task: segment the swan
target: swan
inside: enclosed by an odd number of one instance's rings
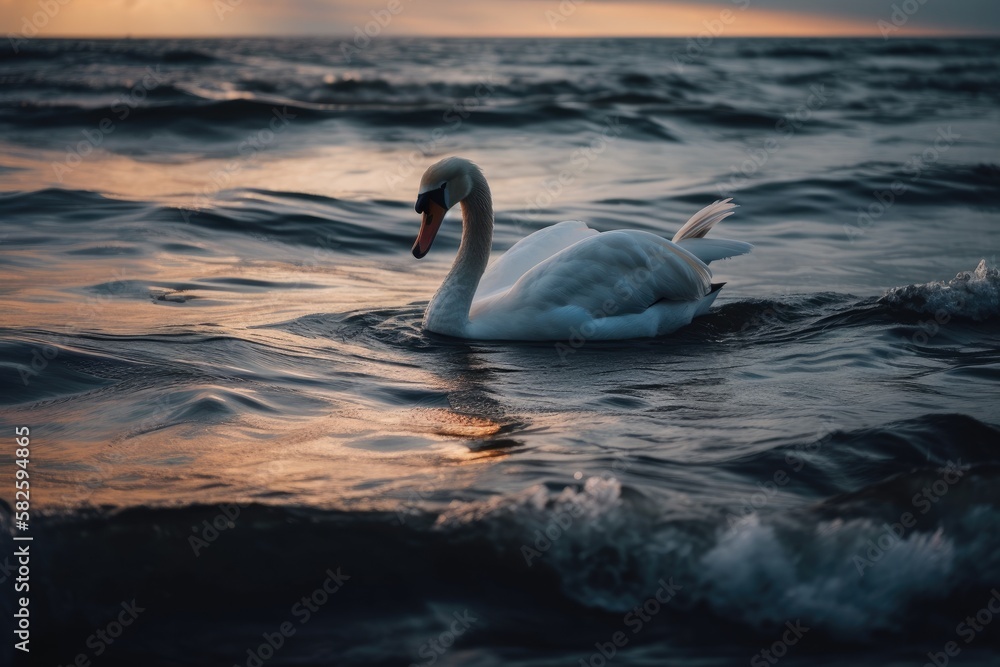
[[[448,209],[460,202],[464,229],[455,262],[425,310],[423,321],[424,330],[464,339],[543,341],[611,340],[659,336],[671,333],[707,312],[724,283],[712,284],[708,262],[749,253],[753,246],[747,242],[703,238],[714,225],[734,212],[731,199],[719,200],[696,213],[670,241],[644,230],[619,230],[600,233],[578,220],[564,221],[535,232],[517,242],[487,269],[493,236],[494,216],[490,189],[480,168],[466,158],[448,157],[428,167],[421,180],[415,210],[423,217],[411,252],[418,260],[428,253]]]

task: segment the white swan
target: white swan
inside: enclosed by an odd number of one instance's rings
[[[599,233],[580,221],[567,221],[542,229],[520,240],[487,269],[492,240],[494,218],[490,189],[479,167],[466,159],[451,156],[429,167],[422,178],[415,209],[423,218],[412,252],[419,259],[427,254],[449,207],[462,204],[463,232],[455,263],[424,312],[423,327],[429,331],[462,338],[484,340],[607,340],[658,336],[675,331],[708,310],[722,286],[711,282],[710,261],[748,253],[753,246],[746,242],[702,238],[717,223],[733,213],[731,199],[716,202],[695,214],[670,241],[646,231],[624,230]]]

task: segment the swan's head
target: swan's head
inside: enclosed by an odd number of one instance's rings
[[[415,207],[416,212],[423,215],[419,232],[412,249],[413,255],[418,259],[424,257],[429,250],[438,231],[446,213],[450,208],[464,199],[471,193],[473,186],[472,174],[479,170],[472,162],[463,158],[449,157],[430,166],[425,172],[421,180]]]

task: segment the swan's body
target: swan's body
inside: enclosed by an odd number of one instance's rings
[[[708,262],[749,252],[753,246],[739,241],[702,238],[713,226],[733,212],[730,200],[718,201],[695,214],[670,241],[655,234],[634,229],[600,233],[579,221],[565,221],[538,231],[519,241],[487,269],[493,230],[493,211],[489,189],[484,176],[474,164],[460,158],[449,158],[432,166],[424,175],[416,209],[425,215],[413,252],[419,258],[427,252],[448,207],[461,200],[463,217],[462,241],[454,265],[426,309],[423,328],[436,333],[477,340],[608,340],[665,335],[691,322],[694,317],[706,313],[722,286],[712,284]]]

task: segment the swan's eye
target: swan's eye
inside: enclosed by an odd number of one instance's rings
[[[445,197],[445,189],[446,183],[443,183],[439,188],[425,192],[419,194],[415,206],[416,213],[423,213],[426,207],[426,203],[431,200],[443,208],[447,209]]]

